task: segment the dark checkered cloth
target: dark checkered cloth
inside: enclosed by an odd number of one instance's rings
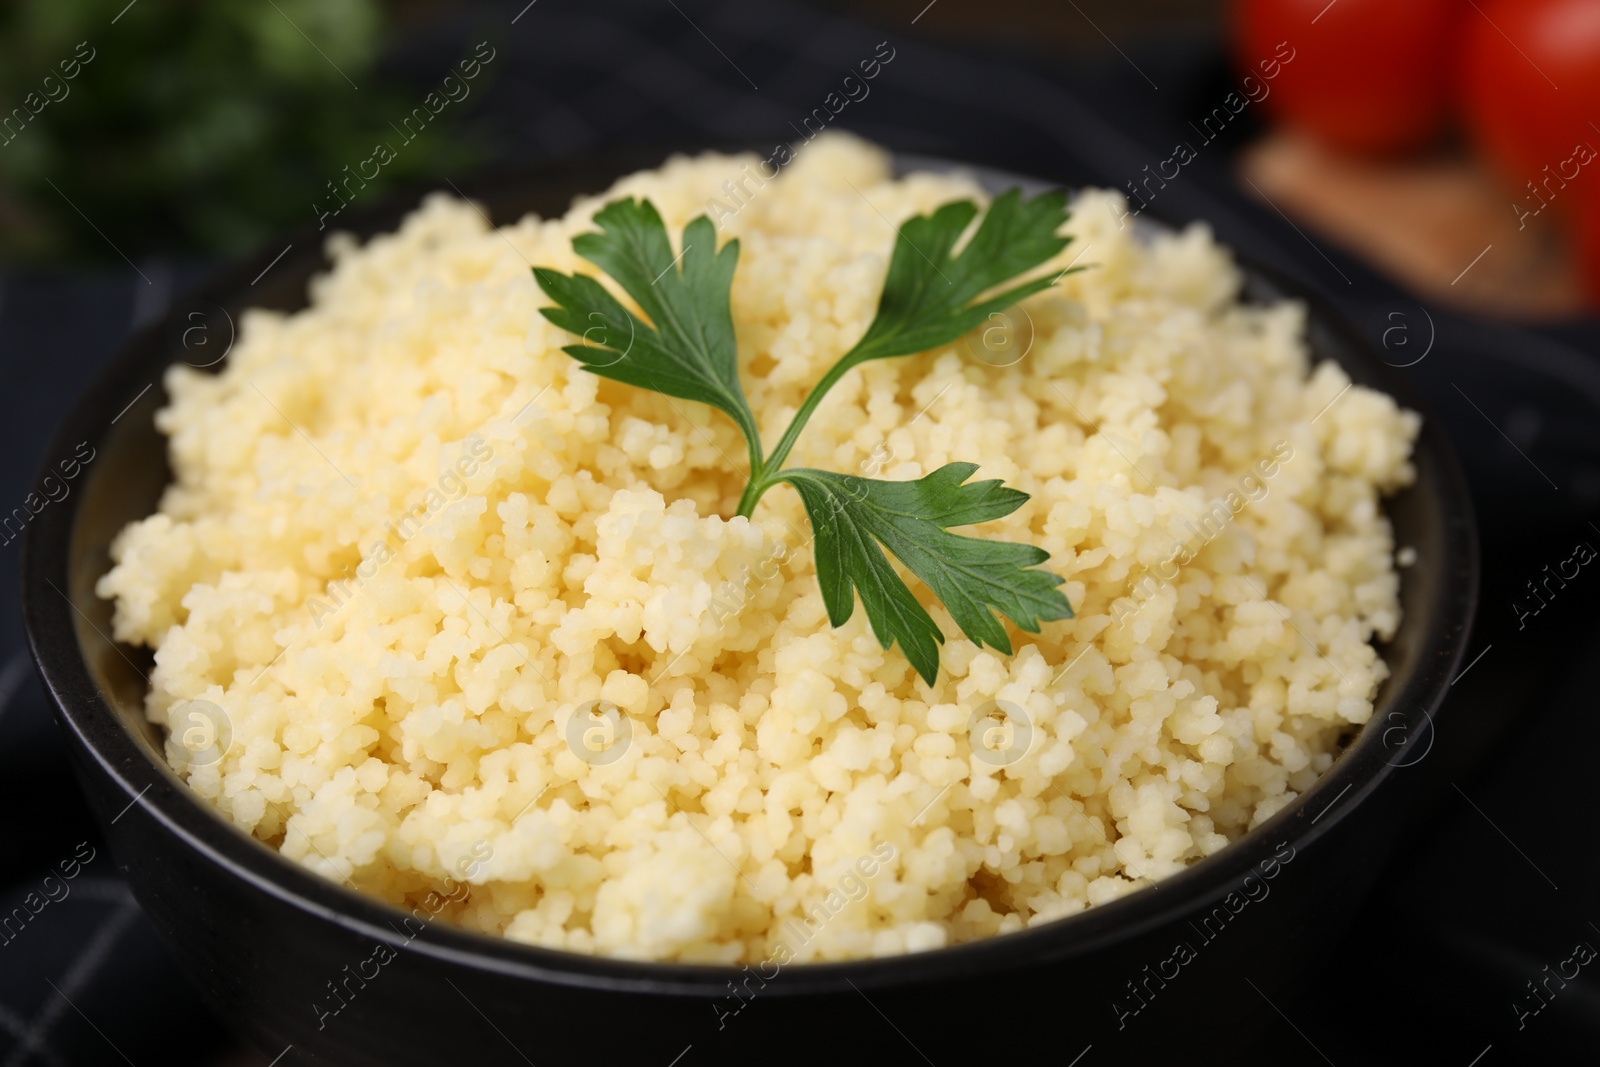
[[[1444,777],[1344,957],[1328,961],[1325,982],[1285,1010],[1321,1053],[1288,1029],[1263,1036],[1278,1063],[1431,1062],[1436,1053],[1463,1065],[1490,1043],[1511,1063],[1543,1039],[1596,1048],[1595,986],[1578,983],[1537,1021],[1542,1039],[1514,1032],[1508,1003],[1545,962],[1561,959],[1587,917],[1600,921],[1594,800],[1582,754],[1600,750],[1590,682],[1574,669],[1595,641],[1588,610],[1545,623],[1536,641],[1516,631],[1505,603],[1544,560],[1540,546],[1600,535],[1587,527],[1600,499],[1600,371],[1579,351],[1600,349],[1600,330],[1584,322],[1538,334],[1470,322],[1433,308],[1439,353],[1412,370],[1462,449],[1476,492],[1489,554],[1485,614],[1476,649],[1491,648],[1453,698],[1431,765]],[[961,52],[927,43],[910,24],[871,26],[800,4],[694,0],[516,0],[508,5],[468,7],[400,43],[388,62],[398,76],[426,88],[480,39],[497,47],[493,83],[475,97],[471,122],[507,160],[551,160],[624,146],[772,145],[794,139],[831,92],[884,42],[894,56],[870,84],[870,96],[845,107],[829,122],[906,151],[970,159],[1071,183],[1123,185],[1185,138],[1184,122],[1227,92],[1228,69],[1214,50],[1188,42],[1124,42],[1126,54],[1090,66],[1042,56]],[[0,907],[11,919],[0,934],[0,1064],[266,1064],[272,1055],[235,1047],[170,961],[126,888],[78,796],[47,704],[22,650],[12,542],[0,552],[0,751],[0,840],[5,850]],[[139,272],[0,278],[0,456],[0,501],[21,501],[56,422],[74,395],[138,322],[155,318],[198,270],[140,259]],[[1156,217],[1208,220],[1227,242],[1327,290],[1376,338],[1391,312],[1421,307],[1325,241],[1318,244],[1234,190],[1226,143],[1217,143],[1150,207]],[[1491,706],[1528,708],[1518,730],[1525,741],[1476,779],[1468,774],[1490,743],[1472,731]],[[1546,887],[1483,819],[1489,813],[1562,889]],[[1450,788],[1459,784],[1483,810],[1474,812]],[[1570,828],[1546,817],[1552,809],[1573,813]],[[1593,605],[1600,585],[1568,601]],[[1551,492],[1522,454],[1562,489]]]

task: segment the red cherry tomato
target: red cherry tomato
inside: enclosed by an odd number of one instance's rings
[[[1262,79],[1267,71],[1262,62],[1276,57],[1282,62],[1276,77],[1266,83],[1265,106],[1286,121],[1309,132],[1333,147],[1370,154],[1393,153],[1423,146],[1440,131],[1450,98],[1452,57],[1460,21],[1472,9],[1460,0],[1275,0],[1235,0],[1234,33],[1237,60],[1250,74]],[[1284,60],[1280,48],[1293,57]]]
[[[1567,187],[1575,182],[1591,194],[1600,187],[1592,172],[1599,170],[1600,126],[1600,3],[1595,0],[1477,0],[1478,11],[1468,11],[1461,60],[1461,90],[1466,120],[1478,142],[1509,181],[1526,196],[1529,209],[1547,203],[1569,212],[1576,209],[1580,193]]]

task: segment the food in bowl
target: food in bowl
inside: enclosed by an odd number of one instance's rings
[[[157,425],[169,438],[174,481],[156,513],[122,532],[98,592],[115,600],[115,637],[156,649],[147,714],[167,729],[170,762],[218,813],[309,869],[418,913],[523,942],[609,956],[705,962],[844,959],[924,950],[1044,923],[1134,891],[1228,845],[1307,790],[1370,713],[1386,668],[1371,641],[1393,634],[1400,617],[1392,535],[1380,499],[1409,483],[1418,418],[1328,363],[1310,367],[1300,304],[1243,305],[1238,271],[1202,225],[1174,234],[1135,230],[1116,193],[1077,195],[1063,250],[1036,271],[1053,284],[952,343],[851,369],[819,404],[792,452],[797,464],[867,478],[906,482],[962,462],[1028,498],[962,532],[1042,549],[1072,615],[1006,631],[1009,651],[970,640],[927,585],[906,583],[945,638],[932,682],[858,610],[835,628],[818,582],[812,525],[797,493],[773,490],[747,518],[737,514],[749,474],[740,427],[711,407],[601,377],[563,349],[594,340],[554,326],[531,266],[605,278],[571,246],[609,201],[648,198],[674,234],[702,213],[741,248],[728,299],[743,389],[762,437],[774,439],[833,361],[867,331],[903,224],[955,199],[988,199],[961,174],[892,175],[885,153],[843,135],[822,135],[775,178],[744,157],[677,158],[576,203],[566,217],[493,228],[470,203],[432,197],[391,236],[329,239],[333,265],[299,313],[250,312],[220,373],[173,367]]]

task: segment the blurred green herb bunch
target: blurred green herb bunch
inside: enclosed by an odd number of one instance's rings
[[[0,6],[0,260],[21,261],[117,258],[109,243],[128,253],[227,254],[247,249],[277,232],[315,220],[313,200],[327,195],[327,182],[369,155],[377,138],[395,139],[391,123],[407,113],[427,86],[405,89],[383,84],[373,70],[388,12],[375,0],[134,0],[29,0]],[[468,161],[472,151],[451,132],[462,109],[427,128],[361,192],[364,199],[409,179]]]

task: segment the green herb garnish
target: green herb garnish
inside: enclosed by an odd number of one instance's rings
[[[1059,275],[1016,281],[1059,253],[1070,239],[1056,235],[1067,216],[1064,193],[1045,193],[1026,202],[1015,189],[994,200],[961,251],[954,248],[980,211],[971,201],[955,201],[904,223],[895,245],[875,318],[861,338],[810,392],[770,455],[764,455],[756,423],[740,384],[729,294],[740,247],[736,238],[717,249],[715,228],[704,215],[688,223],[678,255],[653,204],[628,198],[611,202],[594,216],[601,231],[575,237],[573,249],[612,278],[648,318],[636,316],[594,278],[534,267],[535,280],[557,306],[541,309],[547,320],[581,339],[563,349],[595,374],[661,393],[718,407],[737,423],[747,443],[751,471],[736,513],[749,517],[765,491],[783,481],[798,490],[812,526],[819,584],[833,626],[849,621],[858,592],[875,635],[886,650],[896,641],[925,683],[934,684],[943,634],[883,553],[885,548],[935,593],[968,639],[1010,655],[1013,649],[996,609],[1028,633],[1073,614],[1056,574],[1035,569],[1049,554],[1035,546],[954,535],[947,529],[1004,517],[1029,497],[994,480],[963,484],[978,469],[974,463],[950,463],[914,481],[886,481],[805,468],[783,468],[783,463],[824,395],[850,370],[866,361],[920,353],[957,339],[999,311],[1052,285]]]

